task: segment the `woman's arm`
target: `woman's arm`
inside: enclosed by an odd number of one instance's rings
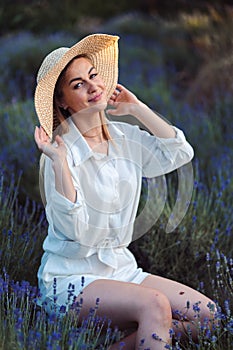
[[[147,127],[152,134],[158,137],[163,138],[174,138],[176,135],[175,129],[154,112],[145,104],[138,99],[135,95],[124,87],[122,85],[118,84],[116,89],[108,103],[117,109],[107,111],[110,115],[125,115],[129,114],[135,117]]]
[[[76,191],[74,187],[66,156],[67,152],[66,151],[66,147],[61,137],[60,136],[56,136],[55,140],[57,144],[56,146],[50,143],[49,137],[45,132],[42,127],[36,127],[34,135],[35,141],[39,149],[47,156],[52,160],[52,164],[55,175],[55,187],[58,192],[69,200],[74,203],[76,200]]]

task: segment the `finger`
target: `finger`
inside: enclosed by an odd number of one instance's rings
[[[107,114],[111,115],[115,115],[116,114],[114,109],[109,109],[107,112]]]
[[[118,91],[114,92],[112,96],[110,97],[115,100],[120,93],[121,92]]]
[[[118,91],[120,90],[115,90],[112,94],[109,100],[110,102],[110,100],[115,101],[117,98],[120,92]]]
[[[111,103],[108,103],[112,106],[116,108],[112,109],[108,109],[107,112],[109,114],[114,115],[118,115],[119,113],[118,109],[117,108],[119,104],[119,103],[111,101]]]
[[[122,91],[127,89],[122,85],[118,83],[116,87],[119,91]]]
[[[41,140],[40,137],[40,130],[36,125],[35,129],[34,134],[35,143],[36,142],[39,147],[39,145]]]
[[[37,139],[38,135],[38,126],[35,126],[34,134],[34,138]]]
[[[112,106],[114,105],[114,100],[113,99],[109,99],[108,104]]]
[[[64,142],[62,138],[60,137],[62,136],[57,135],[55,138],[56,141],[58,146],[64,145]]]
[[[48,141],[49,139],[48,135],[47,134],[42,126],[40,126],[40,136],[42,141]]]

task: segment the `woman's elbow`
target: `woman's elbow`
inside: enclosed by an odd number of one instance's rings
[[[194,156],[194,151],[193,147],[189,144],[187,144],[186,156],[187,160],[186,163],[190,162],[193,158]]]

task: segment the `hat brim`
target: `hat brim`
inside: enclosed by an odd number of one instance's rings
[[[53,98],[55,85],[60,74],[70,61],[76,56],[85,54],[89,57],[103,80],[106,87],[107,97],[109,99],[116,87],[118,79],[118,43],[119,37],[105,34],[94,34],[86,37],[70,48],[45,76],[41,78],[36,87],[34,99],[35,107],[40,123],[50,138],[52,138],[53,130]]]

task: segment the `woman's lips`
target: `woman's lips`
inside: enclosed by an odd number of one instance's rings
[[[101,93],[94,96],[93,98],[89,99],[89,102],[95,102],[99,101],[102,97],[102,91]]]

